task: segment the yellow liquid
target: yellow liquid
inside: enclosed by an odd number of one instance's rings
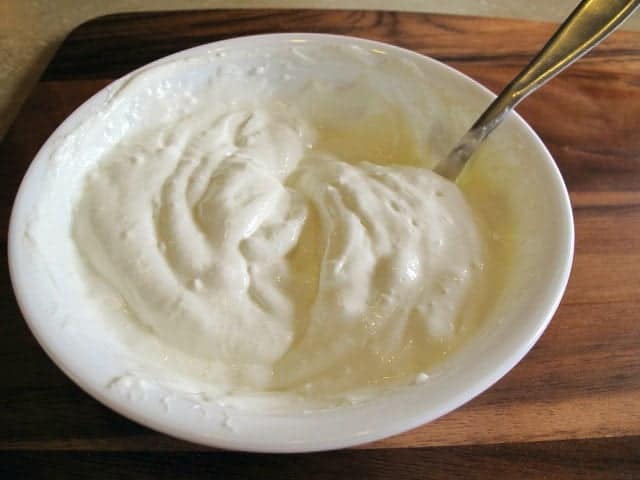
[[[345,362],[359,372],[357,380],[362,381],[362,372],[371,371],[366,380],[368,386],[394,385],[415,377],[419,372],[433,372],[442,362],[475,334],[502,291],[513,253],[513,225],[503,187],[492,179],[490,171],[484,167],[486,157],[492,153],[486,151],[479,154],[457,182],[474,213],[485,244],[485,260],[476,285],[472,286],[466,305],[461,309],[463,317],[458,319],[458,330],[452,340],[432,340],[427,348],[416,348],[411,339],[424,334],[417,327],[407,328],[404,347],[397,355],[379,359],[375,368],[369,368],[370,352],[356,354]],[[436,162],[419,149],[415,133],[402,110],[389,105],[354,120],[348,117],[343,121],[326,121],[322,114],[314,119],[317,132],[312,151],[327,152],[349,163],[365,161],[382,165],[400,165],[425,168]],[[326,372],[306,383],[306,394],[323,395],[348,391],[354,387],[348,373]],[[317,259],[311,260],[312,253],[307,250],[295,253],[297,267],[304,278],[315,277],[319,273],[307,271],[309,265],[318,265]],[[309,232],[305,235],[318,238],[319,232]]]
[[[318,137],[314,144],[314,149],[332,153],[342,160],[351,163],[357,163],[363,161],[383,165],[425,166],[422,158],[419,154],[413,133],[408,124],[405,116],[399,110],[389,110],[382,112],[377,112],[357,122],[322,124],[317,127]]]

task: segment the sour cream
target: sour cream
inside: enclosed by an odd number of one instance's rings
[[[73,200],[69,236],[79,265],[75,272],[86,290],[99,297],[116,299],[119,311],[140,337],[163,346],[166,369],[187,359],[199,368],[177,368],[181,375],[208,382],[223,392],[289,393],[334,399],[360,390],[425,380],[431,367],[453,350],[476,320],[478,303],[473,294],[483,281],[486,247],[482,228],[459,187],[433,173],[420,150],[424,147],[410,102],[400,103],[401,90],[374,84],[358,69],[339,78],[301,82],[292,72],[314,59],[315,52],[299,48],[281,65],[289,88],[277,90],[269,64],[244,70],[227,61],[214,68],[206,80],[187,92],[180,102],[166,96],[159,71],[142,72],[110,98],[111,106],[134,105],[119,117],[109,111],[100,114],[115,133],[94,152],[95,159],[80,180]],[[158,118],[147,127],[140,127],[135,90],[143,87],[157,99]],[[64,163],[70,152],[61,149],[52,160]],[[191,67],[188,62],[163,68],[174,71]]]

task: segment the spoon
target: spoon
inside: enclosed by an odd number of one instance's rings
[[[554,34],[543,48],[531,61],[502,91],[477,120],[446,157],[435,166],[434,171],[447,179],[455,181],[478,147],[516,105],[527,96],[588,52],[616,29],[629,17],[633,14],[640,5],[640,0],[583,0],[570,15]]]

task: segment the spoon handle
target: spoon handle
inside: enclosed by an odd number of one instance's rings
[[[630,16],[640,5],[640,0],[583,0],[553,35],[544,47],[518,75],[511,81],[471,127],[445,159],[437,164],[434,171],[451,180],[456,179],[480,143],[502,122],[504,118],[520,101],[577,60],[610,34]]]

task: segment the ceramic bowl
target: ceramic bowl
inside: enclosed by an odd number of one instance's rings
[[[567,189],[552,157],[535,132],[515,113],[491,136],[487,146],[489,167],[509,171],[496,188],[513,213],[517,250],[501,293],[477,334],[451,356],[427,382],[388,392],[363,403],[322,410],[271,413],[230,408],[175,389],[150,387],[140,377],[128,377],[129,366],[116,340],[94,321],[95,306],[71,287],[77,271],[54,252],[68,250],[71,210],[68,193],[77,188],[81,172],[101,151],[100,137],[92,138],[101,125],[111,138],[118,138],[131,124],[147,122],[145,105],[161,85],[166,96],[205,82],[213,63],[222,69],[232,53],[249,49],[253,54],[244,69],[270,60],[261,53],[285,48],[293,52],[300,44],[356,50],[369,59],[357,65],[373,76],[395,62],[399,76],[412,72],[425,83],[414,83],[417,91],[424,87],[452,107],[440,122],[443,155],[495,96],[478,83],[444,64],[411,51],[381,43],[350,37],[309,34],[275,34],[231,39],[193,48],[159,60],[118,80],[89,99],[59,126],[36,155],[21,185],[13,208],[9,236],[9,263],[14,290],[28,326],[49,356],[74,382],[103,404],[136,422],[175,437],[210,446],[249,451],[274,452],[296,452],[335,449],[378,440],[423,425],[463,405],[495,383],[521,360],[540,336],[556,311],[568,279],[573,253],[573,222]],[[100,113],[123,88],[140,88],[138,113],[120,122],[107,121]],[[340,65],[329,58],[298,73],[303,78],[341,76]],[[77,148],[72,161],[59,165],[51,161],[51,154],[62,148]],[[89,120],[94,127],[84,136],[77,133]],[[31,214],[42,204],[48,206],[40,219]],[[170,67],[180,60],[191,62],[188,69]],[[141,72],[148,76],[149,85],[138,85]],[[32,222],[42,222],[42,228],[32,229]]]

